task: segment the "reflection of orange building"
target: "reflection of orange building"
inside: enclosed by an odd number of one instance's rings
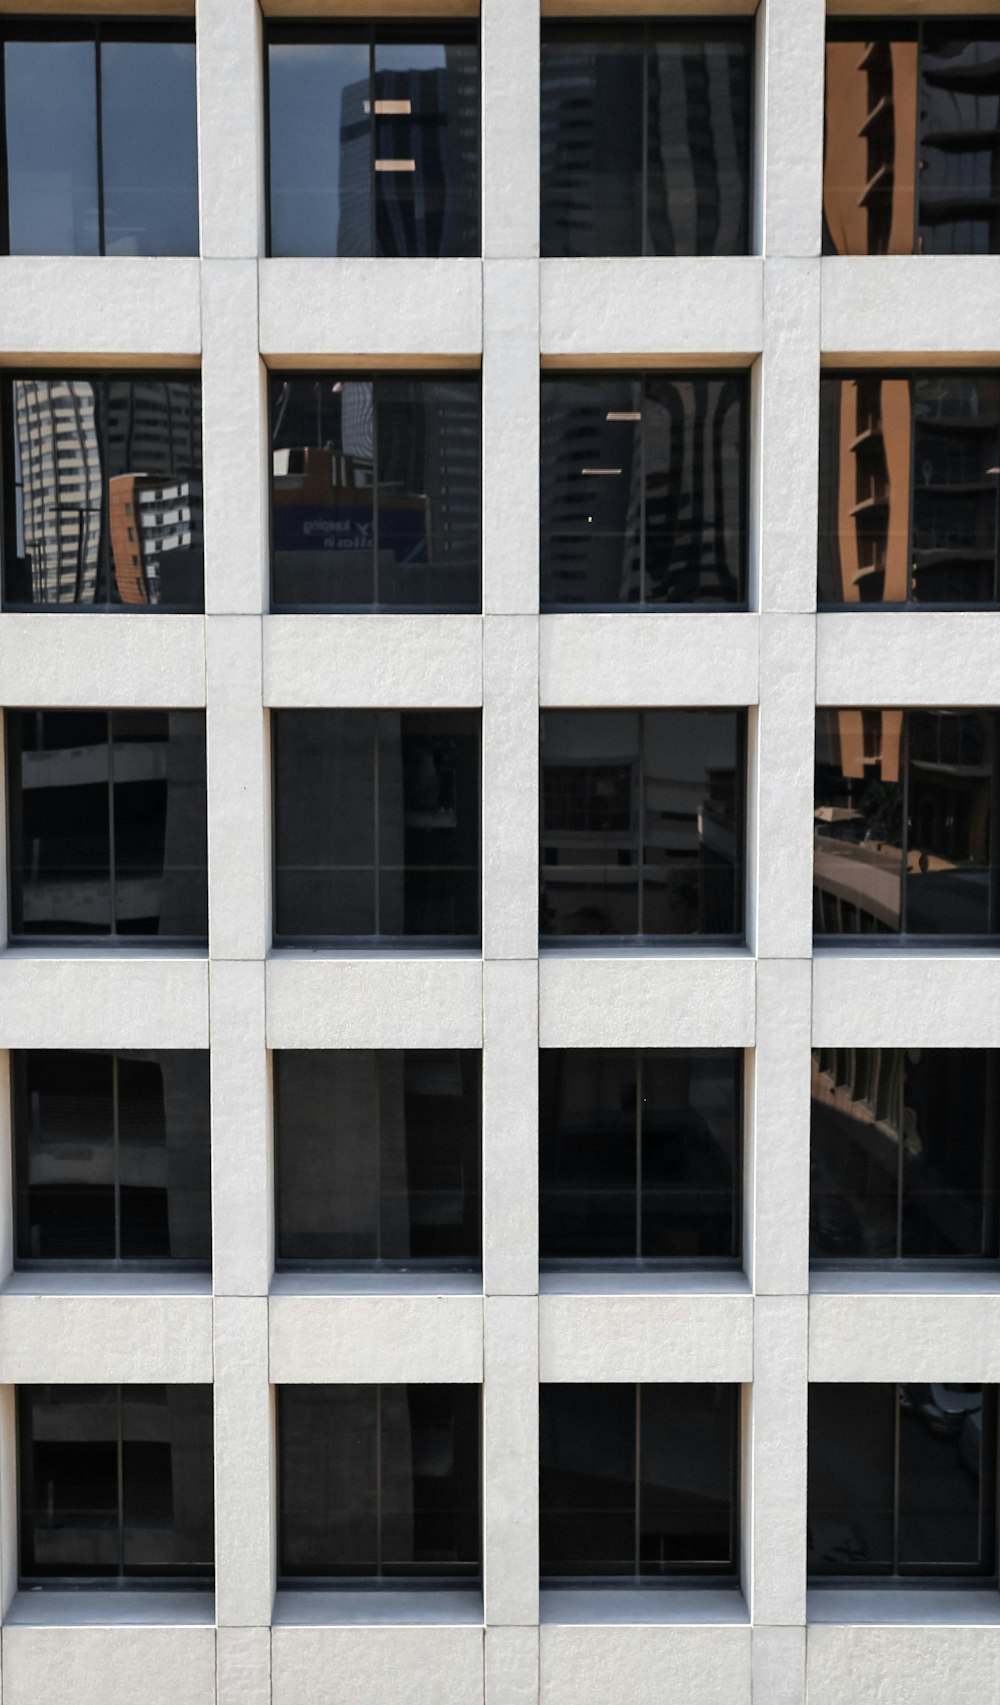
[[[826,149],[824,171],[824,215],[833,252],[845,255],[912,254],[916,236],[916,205],[918,41],[828,41],[826,52]]]
[[[912,450],[910,382],[906,379],[873,378],[851,378],[839,382],[835,428],[837,457],[836,514],[837,551],[834,568],[839,577],[839,602],[905,602],[908,596]]]
[[[113,576],[120,601],[126,605],[154,605],[162,602],[162,559],[170,552],[189,553],[200,541],[200,481],[155,478],[143,474],[127,473],[110,477],[108,484],[108,519]]]

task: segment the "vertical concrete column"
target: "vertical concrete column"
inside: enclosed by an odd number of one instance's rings
[[[755,1304],[755,1346],[754,1377],[749,1408],[748,1567],[746,1585],[753,1628],[764,1626],[804,1630],[806,1602],[806,1499],[808,1298],[804,1296],[758,1297]]]
[[[217,258],[256,257],[264,252],[264,141],[262,15],[257,0],[196,0],[201,244],[202,256]]]
[[[252,1631],[265,1630],[270,1622],[275,1583],[275,1486],[272,1407],[268,1384],[268,1305],[266,1297],[217,1297],[215,1301],[215,1386],[216,1619],[219,1626]],[[254,1681],[259,1697],[260,1659],[250,1651]]]
[[[483,117],[483,254],[487,259],[537,257],[539,250],[539,153],[540,131],[539,100],[540,78],[539,62],[540,10],[536,0],[481,0]]]
[[[486,1297],[484,1305],[485,1326],[484,1499],[484,1590],[486,1625],[527,1628],[538,1624],[537,1418],[538,1404],[538,1320],[537,1297]]]
[[[265,375],[259,352],[258,307],[258,269],[256,259],[204,260],[201,271],[202,301],[206,610],[208,614],[259,614],[268,607],[268,565],[269,543]]]
[[[764,0],[759,16],[762,82],[757,99],[763,122],[759,131],[761,159],[758,167],[763,179],[763,251],[766,256],[813,257],[821,253],[822,206],[821,202],[826,0]]]

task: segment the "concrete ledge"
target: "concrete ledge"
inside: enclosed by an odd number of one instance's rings
[[[4,705],[38,708],[69,706],[196,708],[205,706],[205,621],[201,615],[175,615],[43,611],[0,615],[0,669]]]
[[[316,615],[272,615],[264,619],[264,704],[275,707],[383,708],[389,700],[400,708],[464,708],[482,705],[482,618],[475,615]]]
[[[201,349],[200,263],[196,258],[7,257],[0,269],[0,322],[4,329],[0,364],[11,366],[42,356],[46,364],[79,366],[124,360],[154,367],[158,359],[195,366]]]
[[[810,1705],[844,1705],[846,1684],[852,1705],[942,1705],[979,1705],[1000,1695],[1000,1627],[844,1627],[811,1625],[807,1632],[807,1695]]]
[[[1000,1047],[1000,958],[983,950],[970,950],[964,957],[954,949],[883,952],[831,949],[818,952],[813,963],[812,1042],[817,1047]]]
[[[435,358],[459,358],[463,365],[477,366],[482,348],[482,262],[476,259],[266,259],[259,262],[260,349],[272,366],[312,363],[334,366],[342,357],[358,357],[373,365],[392,365],[394,357],[425,358],[424,365],[433,365]]]
[[[417,954],[403,958],[373,956],[364,958],[276,951],[266,964],[266,1019],[268,1048],[373,1047],[397,1048],[482,1047],[482,960],[473,955],[442,958]]]
[[[430,1625],[423,1627],[400,1626],[334,1627],[276,1627],[272,1634],[271,1698],[274,1705],[388,1705],[484,1705],[483,1634],[482,1627]]]
[[[101,1627],[41,1627],[13,1626],[8,1623],[2,1633],[4,1705],[135,1705],[216,1705],[215,1632],[214,1627],[139,1627],[132,1624]],[[114,1616],[114,1594],[102,1595],[109,1620]]]
[[[759,697],[759,617],[750,613],[547,614],[540,619],[540,697],[543,706],[624,707],[657,706],[752,705]]]
[[[821,614],[817,622],[817,704],[843,708],[866,706],[994,706],[1000,703],[1000,613],[987,611],[962,613],[911,611],[869,613],[861,611]]]
[[[539,1297],[539,1378],[556,1382],[749,1382],[753,1375],[753,1298],[748,1295],[576,1296],[546,1294]]]
[[[58,1383],[211,1383],[213,1376],[213,1313],[211,1296],[91,1295],[0,1295],[0,1384]]]
[[[539,962],[541,1047],[753,1047],[755,1023],[755,964],[749,954],[705,954],[682,949],[675,954],[613,953],[602,956],[543,950]]]
[[[103,955],[93,951],[93,950],[12,949],[0,954],[0,1047],[37,1047],[43,1041],[50,1048],[202,1048],[208,1047],[208,962],[206,957],[189,957],[169,952],[153,957],[118,949]]]
[[[920,1295],[811,1295],[809,1305],[809,1378],[814,1381],[844,1382],[887,1381],[996,1383],[1000,1378],[1000,1295]]]
[[[269,1305],[270,1380],[274,1384],[303,1383],[481,1383],[483,1375],[483,1308],[481,1296],[397,1296],[309,1297],[272,1296]]]
[[[676,365],[687,358],[702,366],[748,365],[763,346],[763,261],[756,257],[671,259],[657,258],[541,260],[541,348],[543,357],[571,357],[581,365],[606,365],[635,358],[660,366]]]
[[[563,1626],[543,1624],[540,1634],[540,1705],[664,1705],[665,1700],[685,1705],[751,1705],[751,1636],[749,1627],[712,1625],[664,1626]]]
[[[1000,256],[899,256],[895,257],[828,257],[821,262],[821,351],[840,360],[884,358],[889,362],[906,360],[939,366],[962,357],[989,362],[1000,353],[1000,331],[995,308],[1000,295]]]

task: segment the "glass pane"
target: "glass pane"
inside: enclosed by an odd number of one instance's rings
[[[335,40],[271,41],[268,53],[270,197],[270,254],[277,256],[366,256],[372,253],[371,132],[368,40]]]
[[[119,711],[112,713],[114,802],[115,904],[116,926],[120,934],[201,939],[207,937],[207,857],[205,713],[194,711],[149,712]]]
[[[395,1262],[478,1261],[481,1251],[481,1202],[480,1179],[481,1124],[480,1103],[481,1055],[471,1051],[408,1051],[401,1053],[386,1050],[378,1053],[381,1199],[381,1258]]]
[[[109,589],[107,596],[124,607],[202,608],[204,543],[202,485],[201,381],[141,379],[131,381],[109,380],[106,385],[107,420],[104,453],[108,479]]]
[[[995,1508],[983,1506],[993,1477],[986,1464],[996,1457],[996,1435],[989,1395],[981,1385],[901,1385],[900,1390],[899,1494],[899,1563],[901,1572],[936,1570],[951,1574],[987,1574],[993,1567],[995,1551]]]
[[[636,1567],[636,1388],[630,1384],[542,1384],[539,1391],[540,1521],[539,1543],[541,1578],[583,1576],[633,1577]]]
[[[753,38],[749,32],[709,33],[702,27],[689,30],[651,30],[648,51],[646,129],[647,163],[646,254],[735,256],[748,251],[748,232]]]
[[[736,1173],[739,1144],[741,1054],[731,1050],[647,1050],[642,1057],[642,1133],[641,1156],[642,1231],[641,1254],[648,1259],[732,1259],[740,1252],[736,1216]]]
[[[371,936],[377,933],[375,848],[376,832],[376,715],[368,712],[282,710],[274,713],[275,936]]]
[[[122,1390],[122,1475],[123,1565],[126,1576],[143,1577],[171,1576],[189,1580],[212,1577],[214,1565],[213,1389],[208,1385],[124,1386]]]
[[[995,1055],[985,1050],[913,1049],[906,1053],[904,1119],[906,1145],[903,1169],[902,1254],[910,1258],[986,1258],[998,1255],[996,1176],[997,1152],[997,1064]]]
[[[895,27],[889,32],[874,26],[860,26],[854,38],[828,40],[826,52],[826,134],[823,199],[825,252],[844,255],[912,254],[915,242],[918,103],[918,49],[915,30]]]
[[[636,1127],[637,1057],[633,1050],[545,1049],[540,1051],[539,1202],[539,1252],[544,1260],[635,1259],[638,1253],[636,1182]]]
[[[922,604],[941,602],[968,604],[997,600],[1000,492],[1000,378],[983,375],[949,374],[917,378],[912,382],[914,410],[913,563],[913,599]]]
[[[146,1054],[127,1052],[117,1056],[121,1248],[122,1259],[165,1262],[176,1260],[208,1266],[211,1250],[210,1135],[209,1057],[207,1051],[177,1050]]]
[[[14,1125],[17,1191],[17,1254],[20,1260],[110,1260],[116,1255],[115,1218],[113,1059],[112,1055],[58,1050],[14,1052]]]
[[[57,1577],[104,1578],[118,1575],[120,1562],[118,1506],[118,1388],[114,1386],[26,1385],[18,1389],[18,1435],[21,1578]]]
[[[924,25],[920,72],[919,107],[920,141],[919,176],[920,210],[918,245],[921,254],[988,254],[1000,251],[1000,185],[996,139],[1000,124],[1000,32],[995,25],[977,28],[973,34],[948,23]]]
[[[673,711],[644,712],[644,769],[641,811],[643,873],[639,932],[654,937],[695,934],[729,936],[743,932],[744,817],[742,759],[742,714],[734,711]]]
[[[376,929],[381,936],[478,937],[480,925],[480,740],[478,712],[383,712],[379,713],[378,800],[379,911]]]
[[[44,605],[88,605],[106,597],[102,566],[102,531],[104,523],[104,482],[97,386],[86,379],[39,377],[14,381],[5,391],[5,422],[9,435],[13,504],[8,501],[5,519],[5,602]]]
[[[384,256],[470,257],[479,251],[479,52],[471,41],[410,42],[381,40],[378,31],[375,49],[374,155],[375,253]]]
[[[279,1572],[286,1577],[371,1576],[378,1574],[380,1553],[377,1517],[377,1386],[282,1385],[278,1389],[279,1522],[278,1531]]]
[[[553,936],[635,935],[639,929],[639,830],[641,779],[641,714],[633,712],[547,712],[541,715],[541,935]]]
[[[102,160],[104,192],[105,253],[109,255],[197,255],[199,246],[195,42],[105,40],[101,47]]]
[[[905,1057],[900,1049],[850,1050],[831,1050],[828,1060],[814,1052],[812,1073],[810,1253],[815,1259],[892,1259],[898,1255],[899,1178],[902,1148],[908,1130],[902,1102]]]
[[[639,1500],[640,1518],[640,1573],[646,1577],[679,1573],[730,1573],[736,1569],[734,1481],[737,1456],[738,1387],[726,1385],[652,1384],[639,1388],[640,1438]]]
[[[541,240],[543,257],[640,255],[643,251],[643,139],[642,128],[644,67],[642,30],[543,26],[541,69]]]
[[[655,604],[735,604],[744,598],[744,533],[746,438],[746,388],[744,380],[695,380],[652,376],[647,382],[644,426],[645,548],[645,600]]]
[[[896,1387],[888,1384],[814,1384],[809,1387],[808,1449],[808,1569],[813,1577],[890,1574],[893,1563],[893,1513],[896,1405]]]
[[[475,1386],[419,1385],[388,1385],[380,1387],[380,1498],[383,1570],[386,1575],[473,1576],[479,1572],[479,1388]]]
[[[543,605],[611,606],[642,601],[642,386],[641,378],[587,376],[557,379],[542,377],[540,507],[541,597]]]
[[[814,906],[817,935],[895,934],[902,926],[902,877],[904,865],[903,789],[901,775],[902,712],[870,710],[817,711],[814,855]]]
[[[374,393],[373,382],[319,374],[314,377],[271,381],[272,443],[273,596],[275,604],[369,606],[375,601],[374,562],[374,468],[375,446]]]
[[[13,935],[106,935],[111,927],[109,789],[110,763],[108,718],[103,712],[7,711],[11,868],[11,925]]]
[[[369,1050],[281,1051],[274,1053],[275,1115],[275,1160],[277,1179],[277,1234],[279,1259],[298,1262],[327,1261],[371,1262],[378,1256],[379,1168],[377,1057]]]
[[[100,249],[97,164],[96,51],[94,41],[7,41],[4,45],[6,146],[10,254],[98,254]]]
[[[992,808],[996,718],[989,712],[920,710],[907,712],[908,756],[907,930],[913,934],[975,935],[990,934],[997,928],[998,910],[992,854]]]
[[[381,379],[375,382],[378,404],[377,441],[378,487],[376,581],[374,601],[382,607],[405,609],[479,610],[480,606],[480,497],[481,475],[480,384],[476,381]]]
[[[913,383],[907,379],[867,375],[848,378],[821,378],[820,520],[818,596],[820,604],[839,605],[902,604],[917,590],[911,576],[911,510],[913,503]]]

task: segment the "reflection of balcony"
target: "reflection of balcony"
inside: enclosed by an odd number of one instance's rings
[[[839,900],[850,903],[893,930],[900,928],[903,857],[902,849],[883,842],[854,844],[834,839],[817,831],[815,838],[814,879],[817,888]]]
[[[881,445],[883,441],[882,419],[878,419],[863,428],[851,442],[848,449],[852,452],[856,452],[868,446],[875,447]]]
[[[890,497],[889,490],[879,493],[873,493],[862,499],[849,510],[851,518],[884,510],[889,507]]]
[[[878,201],[891,194],[894,180],[893,169],[887,164],[882,164],[877,169],[866,185],[859,198],[858,205],[863,208],[869,208],[874,202]]]
[[[891,94],[885,94],[880,97],[872,108],[858,132],[859,136],[868,136],[874,131],[878,129],[881,121],[888,118],[893,109],[893,100]]]

